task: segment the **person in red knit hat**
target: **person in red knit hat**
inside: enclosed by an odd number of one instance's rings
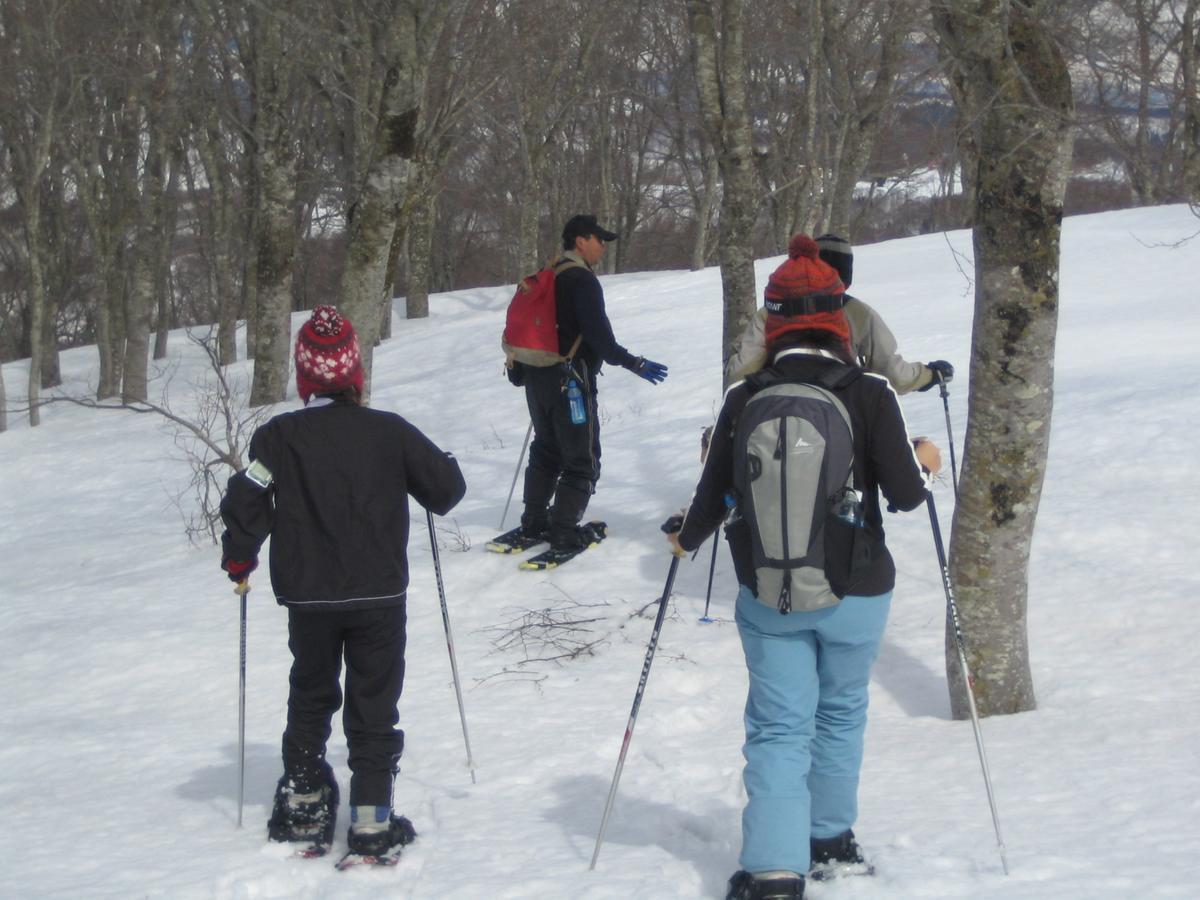
[[[816,246],[818,259],[836,272],[843,286],[841,297],[842,320],[848,329],[848,343],[853,357],[866,371],[885,376],[898,394],[929,390],[940,379],[949,384],[954,374],[954,368],[948,361],[936,360],[927,363],[909,362],[899,354],[896,339],[882,318],[871,306],[848,293],[853,272],[853,258],[850,243],[835,235],[826,234],[814,239],[802,234],[794,237],[789,248],[789,258],[771,278],[790,268],[815,269],[810,265],[812,246]],[[761,369],[769,360],[766,331],[767,308],[760,308],[747,325],[725,367],[725,383],[731,384]],[[804,284],[789,285],[779,282],[778,289],[804,292]],[[767,302],[771,301],[772,287],[767,287]],[[804,253],[794,254],[792,250],[802,248]]]
[[[306,404],[313,394],[334,394],[353,388],[361,397],[364,380],[362,361],[356,333],[351,323],[332,306],[318,306],[301,328],[297,337],[294,354],[297,388],[300,397]]]
[[[350,321],[332,306],[319,306],[301,328],[295,346],[296,385],[305,408],[275,416],[254,433],[249,450],[250,465],[230,478],[222,504],[222,567],[233,581],[243,586],[256,567],[261,544],[270,536],[270,579],[277,602],[287,608],[289,647],[293,655],[286,725],[282,741],[283,768],[267,829],[270,840],[331,844],[339,802],[338,782],[325,758],[332,717],[342,703],[341,668],[346,667],[343,724],[349,752],[351,819],[348,841],[350,851],[377,856],[416,837],[411,821],[393,813],[393,784],[404,742],[397,709],[405,672],[408,497],[437,514],[446,515],[464,495],[465,485],[457,461],[399,415],[362,406],[363,368],[357,338]]]

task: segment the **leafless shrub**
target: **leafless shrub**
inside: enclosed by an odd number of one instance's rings
[[[469,536],[462,529],[456,519],[451,519],[449,524],[439,524],[434,527],[439,534],[438,543],[439,549],[455,552],[468,552],[472,546],[472,542]]]
[[[594,656],[597,650],[609,641],[607,637],[595,627],[605,619],[593,611],[608,607],[608,602],[580,603],[558,589],[563,595],[563,601],[536,609],[509,609],[516,614],[506,622],[484,630],[495,635],[491,642],[495,653],[519,652],[523,658],[515,664],[515,669],[497,673],[497,677],[512,672],[528,673],[529,667],[544,663],[562,664],[583,656]]]

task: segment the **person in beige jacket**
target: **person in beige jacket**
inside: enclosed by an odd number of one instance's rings
[[[862,367],[867,371],[884,376],[898,394],[927,390],[935,384],[939,372],[946,383],[953,379],[954,368],[948,361],[936,360],[928,363],[908,362],[899,354],[896,339],[879,314],[864,301],[845,293],[843,309],[850,326],[852,347]],[[767,311],[763,306],[755,314],[740,337],[735,351],[726,364],[725,379],[727,385],[735,383],[766,366],[768,356],[765,330]],[[816,239],[820,259],[837,271],[843,285],[848,289],[852,280],[853,256],[849,242],[835,235],[826,234]]]

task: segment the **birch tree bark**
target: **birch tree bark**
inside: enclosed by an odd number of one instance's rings
[[[428,0],[397,0],[391,4],[392,14],[378,23],[378,40],[385,74],[379,104],[379,112],[371,138],[370,162],[349,211],[347,257],[339,293],[339,303],[355,324],[363,357],[365,390],[369,398],[374,347],[380,337],[384,312],[390,313],[392,299],[386,295],[387,274],[396,231],[400,223],[416,142],[416,137],[428,68],[429,56],[449,13],[449,4]]]
[[[1192,204],[1200,204],[1200,78],[1197,73],[1200,68],[1200,0],[1188,0],[1182,18],[1180,59],[1181,85],[1184,97],[1184,149],[1183,162],[1185,195]]]
[[[250,168],[253,184],[253,243],[252,260],[255,304],[248,314],[254,317],[253,353],[255,361],[250,403],[255,406],[282,401],[286,397],[291,349],[290,317],[292,301],[292,275],[297,237],[294,219],[297,149],[293,118],[303,92],[301,68],[304,44],[297,39],[295,26],[277,10],[265,5],[248,8],[243,62],[255,98],[250,129]]]
[[[711,145],[715,148],[722,180],[719,228],[719,253],[724,305],[722,364],[733,354],[737,340],[757,308],[757,298],[754,271],[754,228],[757,215],[757,194],[751,130],[746,97],[744,9],[742,0],[686,0],[695,72],[703,126]]]
[[[1053,367],[1059,296],[1058,285],[1062,207],[1071,156],[1071,84],[1064,58],[1045,26],[1039,4],[1020,0],[934,0],[931,9],[941,49],[960,81],[965,102],[960,119],[974,134],[976,181],[974,242],[976,283],[968,419],[958,501],[949,558],[981,715],[1030,711],[1036,704],[1028,651],[1027,621],[1029,556],[1045,470],[1053,403]],[[968,713],[966,688],[959,677],[953,638],[947,629],[947,663],[954,716],[963,719]]]
[[[0,138],[6,143],[12,168],[11,177],[25,250],[30,366],[27,394],[30,426],[40,425],[40,403],[47,317],[46,274],[50,261],[43,234],[43,179],[51,163],[52,145],[59,136],[64,111],[69,102],[70,88],[68,76],[59,62],[61,44],[59,31],[60,3],[11,3],[0,6],[0,49],[14,70],[0,93]]]

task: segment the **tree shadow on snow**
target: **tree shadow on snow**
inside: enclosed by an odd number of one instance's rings
[[[189,779],[176,787],[176,794],[185,800],[207,804],[217,812],[231,821],[236,821],[239,784],[238,744],[234,742],[220,748],[229,761],[196,770]],[[279,747],[275,745],[247,743],[246,747],[244,803],[246,810],[261,806],[267,810],[261,817],[264,821],[270,809],[276,785],[282,770]],[[331,764],[336,766],[335,760],[330,759]]]
[[[909,717],[931,717],[945,719],[951,719],[948,689],[944,671],[936,670],[898,645],[884,638],[872,674],[873,679],[899,706]]]
[[[619,855],[621,846],[640,847],[656,845],[675,857],[694,866],[702,878],[706,895],[723,895],[730,872],[735,869],[740,838],[740,811],[714,798],[706,801],[704,814],[689,812],[670,804],[645,799],[619,787],[609,819],[597,867]],[[547,820],[557,822],[580,850],[581,861],[590,862],[611,782],[596,776],[575,776],[557,780],[551,787],[559,800],[546,813]]]

